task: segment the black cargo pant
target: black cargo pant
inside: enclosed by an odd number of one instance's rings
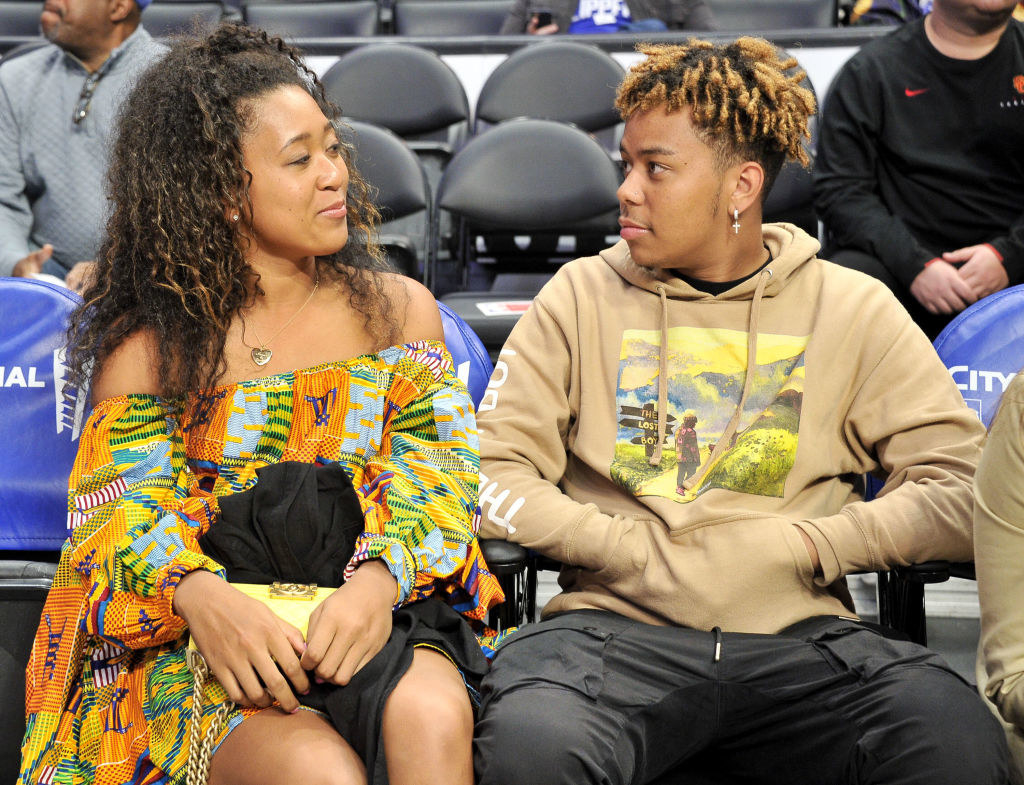
[[[885,637],[869,625],[835,616],[811,618],[777,635],[710,632],[646,625],[605,611],[576,611],[525,627],[501,647],[485,680],[474,753],[478,785],[633,784],[660,782],[778,783],[788,785],[888,784],[893,785],[1003,785],[1007,779],[1006,747],[1001,729],[976,693],[938,655],[919,645]]]

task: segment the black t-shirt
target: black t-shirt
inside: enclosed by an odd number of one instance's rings
[[[724,282],[709,281],[685,275],[686,274],[676,273],[679,278],[698,291],[704,292],[713,296],[717,296],[746,281],[760,273],[774,258],[766,245],[765,249],[769,251],[768,259],[756,270],[747,275],[735,280]]]

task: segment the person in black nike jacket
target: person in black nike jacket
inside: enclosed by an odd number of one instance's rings
[[[934,0],[933,13],[863,47],[839,72],[825,102],[814,178],[816,207],[827,231],[825,258],[872,275],[888,285],[932,339],[966,306],[1007,286],[1024,282],[1024,77],[1024,24],[1012,18],[1015,0]]]

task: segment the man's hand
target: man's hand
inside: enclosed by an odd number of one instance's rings
[[[526,27],[526,32],[531,35],[549,35],[558,33],[558,26],[553,23],[542,26],[539,26],[539,19],[537,15],[532,15]]]
[[[970,286],[978,300],[1004,288],[1010,283],[1004,266],[991,246],[984,244],[966,247],[945,253],[941,257],[948,263],[963,263],[959,270],[960,277]]]
[[[18,261],[12,270],[11,277],[33,277],[40,273],[45,262],[52,256],[53,250],[53,246],[47,242],[41,249],[32,252]]]
[[[397,593],[397,582],[381,560],[371,560],[360,565],[351,578],[317,607],[310,616],[306,649],[301,659],[301,667],[306,670],[314,670],[319,679],[343,686],[380,651],[389,638],[392,627],[392,609]]]
[[[953,265],[941,260],[932,262],[921,271],[911,284],[910,293],[932,314],[949,314],[959,312],[978,299],[978,296],[969,284],[961,277],[960,273]]]
[[[97,266],[94,261],[83,261],[75,264],[65,277],[65,283],[68,288],[80,294],[84,293],[85,289],[93,283]]]

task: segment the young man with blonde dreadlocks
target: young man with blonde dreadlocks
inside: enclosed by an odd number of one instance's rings
[[[926,339],[888,290],[876,280],[816,258],[819,243],[791,224],[761,225],[763,198],[786,158],[807,162],[802,146],[815,102],[769,42],[745,37],[733,43],[648,47],[619,90],[617,105],[626,123],[622,144],[625,178],[619,191],[622,241],[598,256],[569,263],[548,283],[508,340],[481,412],[481,501],[485,536],[507,538],[563,563],[560,593],[544,608],[544,620],[511,636],[499,650],[484,686],[475,752],[478,785],[649,783],[672,771],[680,782],[753,782],[819,785],[858,783],[1002,784],[1007,774],[1001,731],[978,697],[936,654],[857,618],[843,575],[936,558],[971,559],[971,482],[983,433]],[[678,486],[675,433],[690,411],[700,422],[699,467]],[[888,477],[876,501],[859,501],[855,480],[867,471]]]

